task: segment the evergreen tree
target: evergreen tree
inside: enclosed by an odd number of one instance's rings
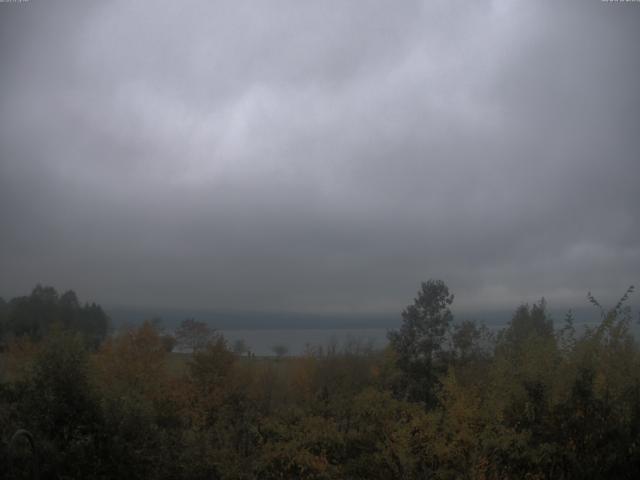
[[[388,335],[391,345],[397,355],[397,365],[403,374],[399,393],[403,393],[409,400],[422,401],[429,407],[435,403],[438,378],[446,369],[446,361],[447,353],[443,347],[450,332],[450,327],[453,317],[449,307],[453,303],[454,296],[442,280],[430,280],[421,284],[421,288],[413,303],[402,312],[403,323],[398,331],[391,331]]]

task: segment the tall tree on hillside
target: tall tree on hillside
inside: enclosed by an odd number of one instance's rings
[[[444,372],[446,368],[446,353],[443,349],[444,344],[450,332],[450,327],[453,317],[449,307],[453,303],[454,295],[450,293],[446,284],[440,280],[431,280],[423,282],[416,298],[402,313],[403,322],[399,330],[389,332],[388,336],[391,345],[397,356],[397,366],[403,374],[400,389],[409,399],[424,402],[428,405],[432,405],[435,401],[435,392],[438,375]]]

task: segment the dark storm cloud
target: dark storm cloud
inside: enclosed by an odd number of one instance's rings
[[[544,295],[557,304],[581,304],[587,289],[610,300],[636,280],[640,267],[639,179],[640,71],[640,9],[635,5],[594,2],[129,2],[32,2],[0,5],[1,51],[0,211],[3,225],[0,241],[0,291],[7,296],[25,292],[37,282],[52,283],[106,303],[248,309],[330,311],[396,311],[409,301],[420,280],[439,276],[450,284],[463,308],[509,306]]]

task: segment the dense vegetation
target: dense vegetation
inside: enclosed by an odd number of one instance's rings
[[[230,350],[224,339],[195,320],[185,321],[175,340],[194,349],[192,355],[169,353],[173,345],[153,321],[108,337],[103,311],[95,305],[81,307],[74,296],[38,286],[30,296],[0,303],[0,318],[5,346],[0,374],[0,478],[27,478],[36,462],[24,439],[9,440],[17,429],[26,429],[34,436],[42,478],[259,479],[386,479],[637,478],[640,473],[640,352],[630,330],[632,318],[624,297],[612,310],[606,310],[590,295],[591,302],[601,311],[601,323],[578,332],[569,313],[561,329],[555,329],[544,303],[518,306],[509,325],[496,335],[471,322],[454,322],[450,307],[454,299],[444,282],[424,282],[413,304],[404,309],[400,329],[389,334],[390,346],[380,353],[355,342],[340,348],[314,348],[304,356],[263,359],[242,355],[243,349]]]
[[[7,303],[0,297],[0,340],[15,337],[27,338],[33,341],[38,341],[45,337],[54,329],[58,329],[76,332],[82,334],[85,340],[94,346],[98,346],[106,337],[108,330],[108,318],[102,308],[94,303],[81,305],[74,291],[68,291],[60,295],[54,288],[38,285],[33,290],[30,295],[14,298]]]

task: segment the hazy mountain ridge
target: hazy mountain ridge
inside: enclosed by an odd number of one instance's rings
[[[222,311],[199,309],[136,307],[127,307],[118,306],[105,308],[115,329],[127,324],[136,325],[153,318],[159,318],[165,328],[174,329],[184,318],[193,318],[205,322],[214,328],[222,330],[247,329],[251,330],[272,329],[344,329],[397,328],[401,321],[400,313],[376,314],[337,314],[319,314],[286,312]],[[453,313],[456,321],[469,320],[481,322],[488,326],[503,327],[512,319],[516,306],[510,309],[503,309]],[[575,324],[588,324],[598,322],[600,313],[593,307],[586,306],[572,309]],[[561,327],[568,310],[550,307],[549,311],[556,327]],[[637,312],[639,306],[633,306],[632,311]]]

